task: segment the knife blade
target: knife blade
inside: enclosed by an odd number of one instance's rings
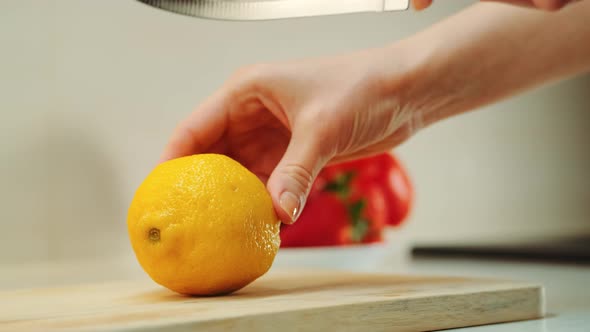
[[[304,17],[372,12],[397,11],[407,10],[409,6],[409,0],[137,0],[143,3],[164,10],[185,15],[211,19],[248,21],[253,20],[269,20]]]

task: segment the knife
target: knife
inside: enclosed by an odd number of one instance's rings
[[[137,0],[143,3],[157,8],[185,15],[211,19],[244,21],[259,20],[269,20],[317,16],[372,12],[398,11],[407,10],[409,6],[409,0]]]

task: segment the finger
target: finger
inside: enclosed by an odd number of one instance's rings
[[[532,8],[530,7],[535,7],[535,6],[532,0],[480,0],[483,2],[497,2],[509,4],[514,6]]]
[[[304,207],[307,195],[316,176],[319,171],[325,164],[328,158],[322,155],[319,140],[305,131],[299,130],[295,130],[285,153],[268,180],[267,187],[272,197],[275,208],[280,219],[285,223],[290,224],[296,221]]]
[[[566,5],[568,1],[564,0],[532,0],[532,1],[537,8],[548,11],[556,11],[562,8]]]
[[[432,4],[432,0],[412,0],[412,2],[414,9],[419,11],[427,8]]]
[[[224,91],[220,90],[209,98],[176,127],[160,159],[160,162],[193,154],[205,152],[221,138],[227,125],[227,116],[229,100],[228,94]]]

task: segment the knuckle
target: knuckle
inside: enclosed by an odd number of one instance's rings
[[[295,180],[296,189],[302,192],[308,192],[311,186],[313,178],[313,170],[309,170],[303,166],[296,164],[287,164],[281,170],[283,174]]]
[[[236,97],[241,95],[245,92],[252,93],[264,93],[270,88],[269,79],[273,70],[271,65],[260,63],[262,64],[257,64],[251,65],[237,69],[231,76],[227,83],[227,86],[233,93]]]

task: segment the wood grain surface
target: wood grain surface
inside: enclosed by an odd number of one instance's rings
[[[151,282],[114,282],[63,287],[4,291],[0,293],[0,331],[49,331],[62,330],[83,331],[87,330],[114,331],[335,331],[425,331],[537,318],[544,316],[543,288],[538,285],[505,281],[443,277],[403,276],[322,271],[273,271],[240,291],[228,296],[201,298],[178,295]]]

